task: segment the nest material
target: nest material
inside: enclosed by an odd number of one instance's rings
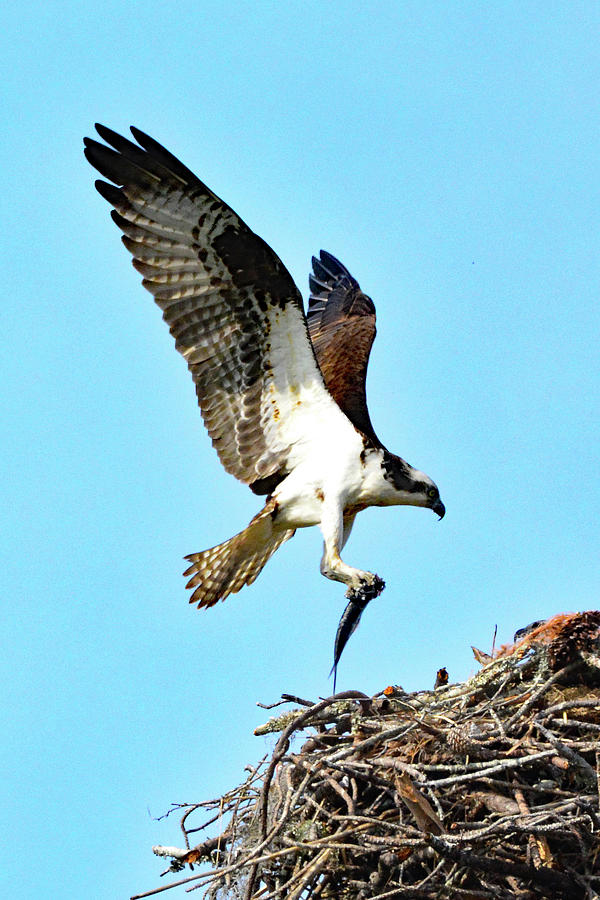
[[[172,808],[185,811],[181,822],[186,848],[154,847],[155,854],[172,858],[168,872],[207,862],[211,868],[136,896],[133,900],[185,884],[188,890],[201,889],[209,900],[310,900],[366,900],[370,898],[462,898],[466,900],[556,898],[597,898],[600,890],[600,612],[555,616],[492,657],[478,653],[484,664],[480,672],[462,685],[445,685],[438,675],[434,691],[407,693],[396,686],[370,698],[358,692],[346,692],[314,704],[284,696],[303,706],[267,722],[256,733],[282,732],[270,757],[251,769],[244,783],[215,800]],[[190,836],[217,822],[221,833],[190,848]],[[292,752],[293,739],[308,730],[308,738]],[[209,821],[190,824],[203,810]]]

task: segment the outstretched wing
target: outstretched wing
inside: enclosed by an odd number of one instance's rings
[[[323,383],[308,336],[301,296],[281,260],[224,202],[156,141],[132,127],[137,144],[98,124],[97,131],[110,147],[86,137],[85,156],[98,171],[112,182],[96,181],[98,192],[115,207],[111,216],[124,233],[123,242],[133,256],[133,265],[143,276],[143,285],[152,293],[191,372],[204,421],[224,468],[259,493],[269,493],[285,475],[290,448],[301,443],[306,430],[306,414],[314,413],[314,423],[336,406]],[[296,411],[303,401],[302,416]]]
[[[369,356],[376,332],[375,320],[376,316],[374,304],[370,297],[362,292],[358,283],[342,263],[326,251],[320,250],[320,259],[313,257],[312,261],[314,274],[309,275],[309,283],[311,292],[307,317],[310,336],[319,365],[328,389],[340,408],[355,426],[372,440],[377,446],[381,446],[373,428],[367,408],[365,383]]]

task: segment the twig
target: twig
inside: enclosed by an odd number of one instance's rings
[[[465,774],[452,776],[443,779],[433,780],[426,782],[429,787],[436,788],[453,784],[475,780],[482,776],[484,776],[530,764],[542,759],[555,755],[553,750],[546,750],[538,753],[515,759],[507,759],[501,762],[474,764],[470,764],[469,769],[472,770]]]
[[[529,698],[515,713],[505,724],[505,731],[509,732],[516,722],[527,714],[554,683],[574,673],[582,665],[578,662],[574,662],[569,664],[551,675]]]
[[[270,704],[265,704],[258,701],[256,705],[261,708],[268,710],[275,708],[286,703],[292,702],[305,707],[311,707],[314,705],[313,701],[309,701],[294,695],[286,694],[282,694],[280,700]]]
[[[541,723],[536,720],[535,725],[545,738],[550,743],[567,759],[573,763],[582,773],[591,785],[596,785],[596,772],[590,764],[576,752],[567,746],[557,738],[546,728]]]
[[[329,706],[341,700],[354,699],[369,699],[364,693],[356,691],[346,691],[325,699],[298,716],[284,729],[276,745],[264,778],[261,800],[261,833],[263,840],[266,833],[266,823],[268,800],[268,794],[271,781],[275,768],[286,752],[289,744],[289,738],[293,732],[301,729],[310,719]]]
[[[468,851],[459,850],[440,838],[431,836],[430,841],[433,848],[440,854],[477,870],[504,876],[511,875],[534,882],[546,896],[554,898],[558,889],[568,898],[575,900],[580,900],[581,894],[581,886],[576,880],[564,875],[558,871],[544,868],[537,870],[530,866],[479,856]]]

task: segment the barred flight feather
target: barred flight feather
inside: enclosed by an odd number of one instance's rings
[[[279,258],[233,211],[171,154],[138,129],[131,129],[140,146],[102,126],[96,128],[109,147],[87,138],[85,142],[87,159],[113,183],[97,182],[98,190],[113,207],[113,219],[123,232],[123,243],[132,254],[134,267],[143,275],[143,284],[153,295],[192,374],[205,424],[225,469],[247,484],[283,476],[292,446],[303,438],[304,419],[294,419],[295,404],[289,399],[289,391],[303,391],[307,404],[327,405],[341,415],[327,391],[310,342],[300,294]]]

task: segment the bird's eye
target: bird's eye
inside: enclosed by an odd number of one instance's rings
[[[427,490],[427,496],[432,499],[433,499],[437,498],[438,494],[438,492],[436,488],[431,488]]]

